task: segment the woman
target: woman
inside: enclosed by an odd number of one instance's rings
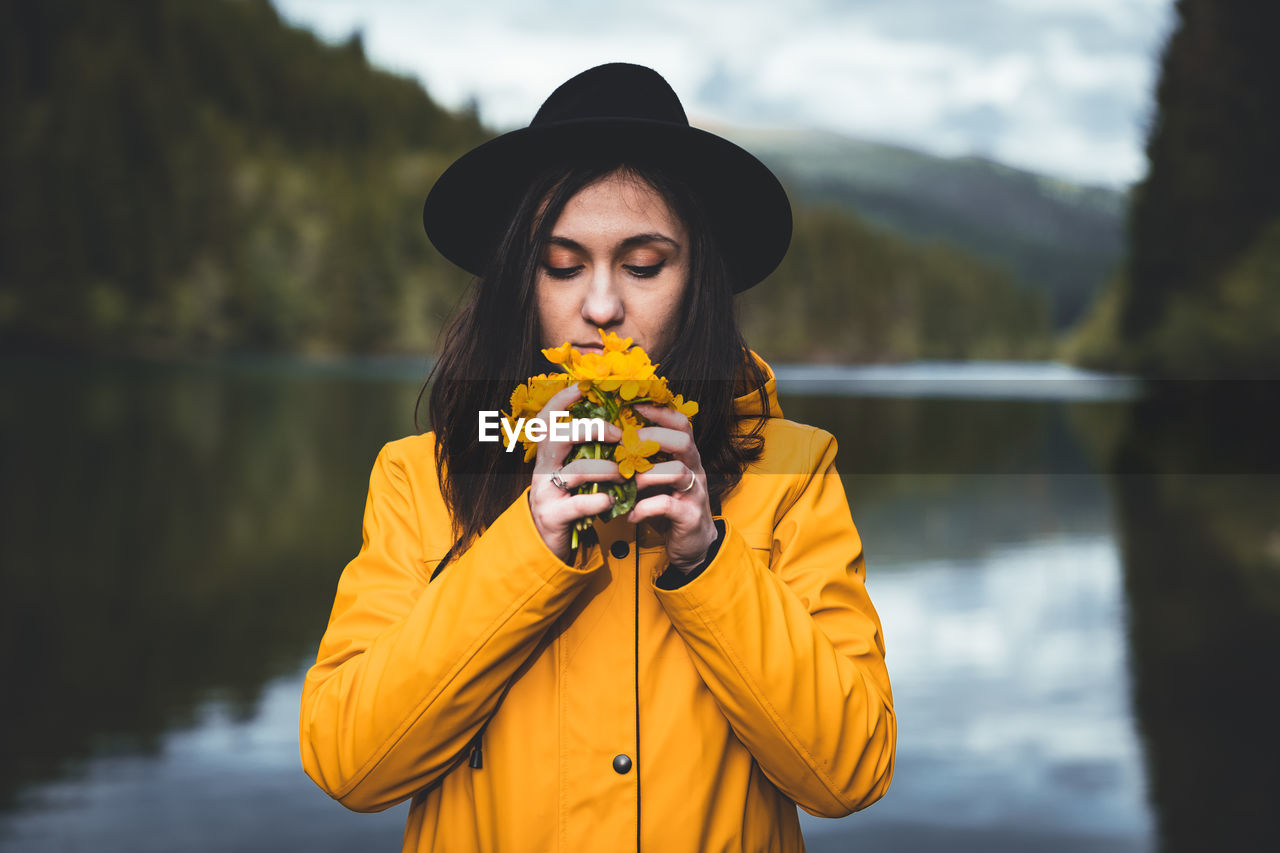
[[[329,627],[305,683],[301,713],[302,760],[313,780],[349,808],[373,812],[412,797],[405,850],[802,850],[796,805],[817,816],[842,817],[881,798],[892,776],[896,729],[879,620],[865,590],[862,549],[835,466],[831,434],[781,419],[772,370],[743,344],[731,298],[773,271],[790,241],[790,207],[778,182],[755,158],[725,140],[690,127],[674,91],[647,67],[615,64],[590,69],[555,90],[530,124],[465,154],[434,185],[423,212],[427,233],[444,255],[478,276],[471,296],[446,334],[430,397],[431,432],[391,442],[380,453],[371,477],[362,549],[342,574]],[[478,437],[477,412],[505,408],[510,389],[547,366],[538,352],[564,342],[599,346],[599,329],[632,338],[654,357],[675,390],[701,403],[695,426],[680,413],[650,407],[640,438],[656,440],[670,459],[635,477],[642,496],[631,513],[593,527],[596,534],[570,550],[573,522],[609,509],[606,494],[572,494],[578,484],[620,479],[611,460],[566,461],[570,442],[543,441],[531,465]],[[573,387],[552,398],[547,410],[567,409],[578,393]]]

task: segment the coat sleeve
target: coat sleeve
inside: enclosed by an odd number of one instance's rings
[[[341,574],[330,620],[315,664],[306,675],[300,708],[300,749],[304,769],[321,788],[352,810],[377,812],[410,796],[444,775],[495,708],[505,685],[536,648],[545,631],[569,605],[594,567],[569,567],[547,548],[534,526],[525,492],[436,580],[429,583],[424,567],[418,513],[402,456],[394,442],[382,448],[371,475],[360,551]]]
[[[896,725],[880,621],[866,591],[862,548],[834,462],[836,443],[831,434],[816,430],[810,439],[808,473],[800,477],[775,517],[772,560],[750,547],[728,519],[718,553],[702,573],[677,589],[654,591],[686,645],[697,670],[736,733],[770,780],[807,812],[821,817],[841,817],[872,804],[886,792],[892,778],[896,739]]]

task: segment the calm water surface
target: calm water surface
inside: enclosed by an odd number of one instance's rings
[[[869,588],[883,620],[901,733],[893,788],[880,804],[841,821],[801,817],[811,850],[1189,850],[1248,849],[1276,832],[1277,748],[1270,675],[1280,646],[1280,485],[1270,388],[1138,398],[1125,382],[1092,382],[1050,366],[1013,375],[918,364],[895,376],[778,370],[785,414],[836,433],[844,484],[866,549]],[[277,361],[162,368],[10,360],[0,363],[4,510],[0,526],[0,662],[7,672],[0,741],[0,848],[7,850],[398,850],[406,806],[376,816],[347,813],[305,778],[298,761],[297,708],[302,676],[323,631],[338,574],[357,549],[368,469],[382,442],[410,433],[420,364],[344,364],[322,369]]]

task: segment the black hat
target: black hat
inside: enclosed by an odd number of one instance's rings
[[[603,156],[633,157],[666,168],[689,184],[701,199],[734,278],[735,292],[756,285],[778,266],[790,243],[793,219],[788,198],[774,174],[749,152],[721,137],[689,125],[681,103],[667,82],[655,70],[635,64],[611,63],[584,71],[558,87],[541,106],[529,126],[502,135],[464,154],[440,176],[425,201],[423,219],[428,238],[447,259],[479,276],[535,173],[554,162]]]

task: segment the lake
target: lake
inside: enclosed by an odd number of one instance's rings
[[[1280,465],[1276,383],[1152,383],[1088,375],[1058,365],[926,364],[874,368],[778,367],[780,398],[787,417],[827,428],[838,437],[841,474],[865,549],[870,592],[883,621],[900,729],[895,780],[882,802],[840,821],[801,817],[810,850],[1250,850],[1280,829],[1280,747],[1273,673],[1280,650]],[[310,782],[298,764],[297,713],[302,675],[314,656],[340,571],[357,550],[369,469],[382,443],[415,431],[412,412],[426,362],[358,360],[319,364],[267,358],[161,366],[9,357],[1,361],[0,661],[5,674],[0,749],[0,850],[399,850],[406,805],[375,816],[347,813]]]

